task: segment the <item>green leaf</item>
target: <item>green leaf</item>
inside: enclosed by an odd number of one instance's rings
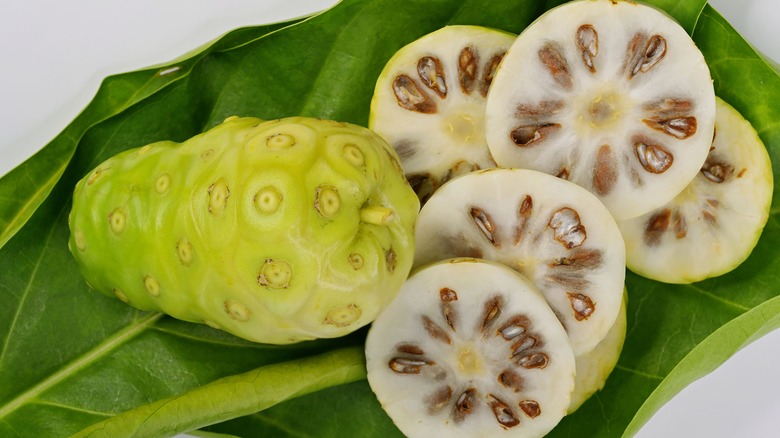
[[[195,389],[179,396],[168,398],[135,408],[94,425],[75,435],[74,438],[113,438],[141,436],[150,438],[170,436],[204,426],[260,411],[285,400],[326,388],[352,382],[366,377],[365,360],[362,348],[358,346],[345,349],[336,349],[316,356],[265,366],[249,372],[223,378]]]
[[[69,435],[125,411],[175,397],[199,403],[195,390],[223,377],[348,346],[361,346],[365,330],[346,338],[281,347],[252,344],[203,326],[181,322],[158,314],[143,313],[93,291],[85,285],[67,249],[70,194],[75,182],[100,162],[120,151],[160,140],[182,141],[233,115],[250,115],[268,119],[294,115],[318,116],[365,125],[374,82],[387,59],[401,46],[447,24],[480,24],[517,33],[547,9],[562,1],[526,0],[412,0],[401,3],[389,0],[345,0],[332,10],[270,33],[267,27],[243,29],[230,34],[198,54],[161,67],[107,78],[94,100],[62,134],[29,161],[0,180],[0,244],[8,241],[0,250],[0,340],[0,437]],[[629,329],[623,354],[606,387],[552,432],[551,436],[619,436],[632,433],[683,386],[723,362],[733,351],[778,324],[778,292],[780,230],[779,205],[776,198],[770,220],[752,256],[738,270],[719,278],[687,286],[664,285],[629,274]],[[654,0],[690,30],[712,69],[717,93],[743,113],[756,126],[778,170],[780,154],[780,77],[705,1]],[[208,431],[243,436],[396,436],[400,435],[375,400],[365,380],[312,393],[239,419],[211,426]],[[199,424],[193,415],[159,415],[154,424],[182,424],[181,429]],[[215,404],[211,414],[228,412],[229,405]],[[712,346],[726,344],[725,354]]]

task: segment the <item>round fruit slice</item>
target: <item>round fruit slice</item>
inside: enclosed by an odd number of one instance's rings
[[[591,350],[604,338],[617,317],[623,293],[625,274],[625,251],[623,239],[612,216],[597,198],[576,184],[534,170],[497,168],[478,171],[454,179],[443,186],[429,200],[418,216],[414,267],[453,257],[476,257],[503,263],[528,277],[544,295],[568,332],[576,354],[580,355]]]
[[[565,331],[543,298],[528,280],[502,265],[473,259],[454,259],[426,266],[410,277],[394,300],[373,323],[366,340],[366,355],[369,384],[383,407],[401,431],[409,437],[475,436],[541,437],[554,427],[566,413],[574,384],[575,362]]]
[[[708,156],[700,172],[687,188],[669,203],[640,217],[619,224],[627,245],[627,266],[633,271],[648,278],[670,283],[689,283],[724,274],[739,266],[753,250],[768,219],[773,191],[773,177],[770,159],[766,149],[753,127],[734,108],[718,98],[716,116],[716,133]]]
[[[421,38],[400,49],[388,62],[378,79],[371,105],[369,127],[389,142],[396,149],[408,179],[423,202],[439,185],[456,175],[478,169],[496,167],[486,144],[484,129],[485,99],[496,69],[504,54],[517,36],[505,32],[477,26],[458,25],[445,27]]]
[[[595,393],[603,388],[607,379],[616,365],[621,354],[625,338],[627,325],[626,312],[626,306],[627,294],[624,289],[624,296],[618,316],[605,338],[591,351],[575,357],[576,369],[575,385],[568,411],[568,415],[574,412]]]
[[[489,148],[499,166],[536,169],[577,183],[597,195],[619,221],[636,217],[669,201],[691,181],[706,158],[713,131],[715,104],[712,80],[703,56],[684,29],[667,15],[649,6],[622,0],[581,0],[567,3],[547,12],[525,30],[511,47],[496,74],[486,105],[486,129]]]

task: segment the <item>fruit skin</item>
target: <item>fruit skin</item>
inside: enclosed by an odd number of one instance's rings
[[[141,310],[157,310],[186,321],[204,323],[252,341],[281,344],[309,339],[341,336],[371,322],[396,293],[407,276],[413,261],[413,229],[420,203],[404,177],[394,151],[374,133],[356,125],[299,117],[264,122],[259,119],[232,117],[217,126],[180,144],[166,140],[121,153],[99,165],[76,185],[69,222],[71,233],[69,246],[89,286],[107,295],[114,296]]]

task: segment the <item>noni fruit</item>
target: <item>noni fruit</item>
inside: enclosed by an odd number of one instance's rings
[[[396,294],[407,277],[413,261],[414,226],[420,201],[405,179],[394,150],[369,129],[344,123],[300,117],[263,122],[259,119],[235,117],[182,143],[163,141],[121,153],[99,165],[76,185],[70,219],[70,249],[90,287],[143,310],[158,310],[181,320],[204,323],[252,341],[278,344],[344,335],[371,322]]]

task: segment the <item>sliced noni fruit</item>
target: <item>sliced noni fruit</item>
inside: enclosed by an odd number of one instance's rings
[[[578,0],[566,3],[547,12],[522,32],[511,47],[496,74],[486,105],[486,129],[489,148],[499,166],[536,169],[575,182],[597,195],[618,220],[623,220],[638,216],[668,202],[692,180],[706,158],[713,132],[715,105],[714,90],[709,70],[701,53],[683,28],[666,14],[647,5],[623,0]]]
[[[581,355],[575,357],[576,371],[575,387],[571,399],[571,403],[568,410],[568,415],[574,412],[594,394],[604,387],[609,376],[616,366],[621,353],[625,339],[627,326],[626,306],[627,294],[624,289],[624,298],[617,318],[604,339],[592,350]]]
[[[484,122],[485,99],[496,69],[516,35],[479,26],[455,25],[445,27],[422,37],[399,50],[387,63],[377,81],[371,105],[369,127],[388,141],[398,153],[407,177],[423,202],[444,182],[456,175],[478,169],[496,167],[485,141]]]
[[[476,259],[453,259],[429,265],[414,273],[404,285],[395,300],[383,311],[370,328],[366,343],[368,381],[382,406],[402,432],[409,437],[541,437],[554,427],[566,413],[574,384],[575,365],[573,352],[565,331],[541,295],[527,279],[503,265]]]
[[[773,191],[773,173],[769,156],[760,138],[749,122],[727,103],[718,99],[716,115],[716,131],[709,154],[700,172],[687,188],[670,202],[640,217],[619,223],[627,248],[627,266],[633,271],[648,278],[671,283],[689,283],[724,274],[734,269],[749,256],[756,244],[768,219]]]
[[[453,179],[439,189],[422,208],[418,217],[416,233],[415,267],[453,257],[475,257],[501,262],[528,277],[544,295],[571,337],[575,353],[579,355],[592,350],[606,335],[617,317],[622,299],[625,275],[625,251],[623,239],[613,218],[601,202],[589,192],[573,183],[534,170],[497,168],[478,171]]]
[[[249,117],[231,119],[183,143],[161,142],[121,153],[101,164],[76,185],[70,219],[70,249],[90,286],[142,310],[157,310],[183,320],[204,323],[249,340],[270,343],[288,343],[313,338],[341,336],[371,322],[396,293],[407,276],[413,261],[413,228],[420,202],[402,174],[395,152],[381,138],[363,127],[300,117],[265,122]]]

